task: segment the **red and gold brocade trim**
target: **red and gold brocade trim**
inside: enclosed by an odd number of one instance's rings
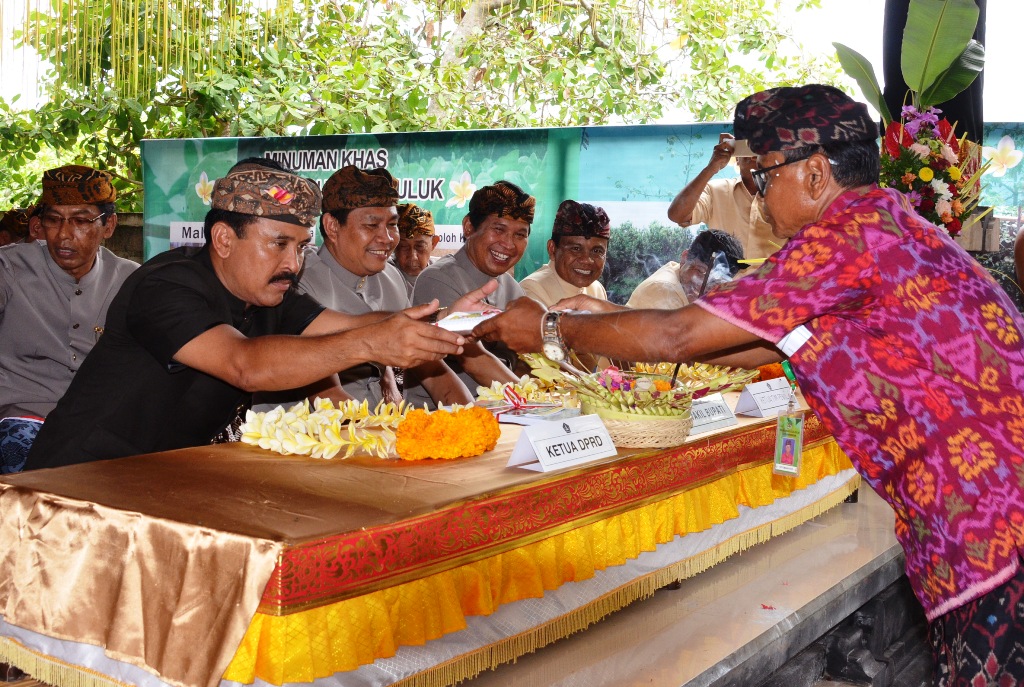
[[[589,467],[463,503],[458,503],[416,518],[290,547],[283,553],[260,602],[260,614],[283,615],[361,595],[447,570],[537,541],[681,492],[731,473],[773,460],[775,441],[775,424],[766,424],[668,450],[637,453],[598,468]],[[819,421],[809,413],[805,429],[805,447],[809,449],[829,436]]]
[[[490,615],[502,605],[544,595],[545,591],[593,577],[597,572],[621,564],[676,537],[699,532],[738,516],[740,506],[759,508],[852,466],[831,438],[806,447],[800,476],[774,476],[771,463],[764,462],[715,478],[700,486],[507,551],[490,555],[454,568],[344,600],[285,615],[256,614],[223,679],[249,685],[257,679],[270,684],[307,683],[395,655],[399,646],[418,646],[466,627],[466,617]],[[630,582],[618,590],[529,631],[499,641],[400,681],[410,687],[453,684],[580,630],[621,607],[649,595],[667,583],[691,577],[741,551],[788,530],[838,504],[861,483],[856,474],[846,485],[800,510],[727,539],[708,550]]]

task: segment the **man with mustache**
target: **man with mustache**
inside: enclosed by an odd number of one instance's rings
[[[116,192],[107,173],[84,166],[72,165],[49,170],[42,176],[42,193],[34,213],[18,210],[7,211],[2,222],[21,237],[31,230],[46,242],[32,240],[0,249],[0,401],[0,474],[19,471],[41,426],[66,390],[101,333],[109,305],[125,279],[139,266],[134,262],[116,256],[100,244],[114,232],[117,222],[115,202]]]
[[[110,306],[105,333],[38,436],[26,464],[28,470],[207,444],[255,393],[300,387],[340,371],[372,360],[405,368],[462,351],[463,338],[415,319],[434,313],[436,302],[395,314],[381,313],[353,316],[330,310],[293,288],[311,238],[310,229],[320,212],[321,192],[314,182],[291,173],[275,163],[259,158],[242,161],[216,182],[204,229],[208,243],[196,253],[176,249],[155,257],[128,279]],[[486,288],[472,297],[485,297]]]

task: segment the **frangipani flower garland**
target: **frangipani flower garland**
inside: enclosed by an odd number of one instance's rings
[[[268,412],[248,411],[241,429],[241,442],[286,455],[304,455],[327,460],[335,458],[344,450],[343,459],[361,453],[386,458],[396,452],[401,459],[412,460],[427,458],[451,458],[475,456],[494,448],[500,435],[498,424],[490,412],[481,408],[455,406],[450,410],[427,411],[414,409],[405,403],[396,404],[381,402],[371,411],[366,402],[348,401],[337,407],[328,399],[316,398],[311,411],[308,401],[303,401],[286,410],[282,406]]]
[[[316,398],[311,411],[308,401],[303,401],[286,410],[280,406],[269,412],[247,411],[245,421],[241,427],[241,442],[286,455],[308,455],[315,458],[332,459],[344,449],[343,459],[360,452],[386,458],[393,449],[396,429],[410,408],[406,403],[396,404],[380,402],[371,412],[366,402],[348,401],[336,408],[330,399]]]

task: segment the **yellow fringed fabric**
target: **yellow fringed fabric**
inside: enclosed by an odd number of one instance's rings
[[[465,628],[465,616],[490,615],[502,604],[543,595],[565,583],[588,579],[600,570],[621,564],[677,536],[700,532],[739,515],[738,506],[760,507],[852,466],[832,439],[804,450],[801,474],[795,477],[773,475],[771,462],[745,469],[671,497],[527,545],[418,580],[320,607],[279,617],[257,613],[223,678],[250,685],[256,677],[268,683],[305,682],[354,669],[378,659],[392,656],[400,645],[418,645]],[[626,604],[649,595],[664,584],[693,575],[733,554],[790,528],[842,501],[856,486],[856,480],[845,491],[810,508],[729,541],[699,555],[641,579],[558,620],[428,672],[437,680],[436,669],[460,680],[521,655],[578,630]]]
[[[73,665],[29,649],[13,638],[0,636],[0,663],[8,663],[18,666],[35,680],[44,685],[62,685],[66,687],[132,687],[127,684],[98,672],[77,665]]]

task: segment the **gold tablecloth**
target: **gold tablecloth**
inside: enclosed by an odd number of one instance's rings
[[[467,461],[412,463],[365,458],[329,462],[279,456],[241,445],[212,446],[9,476],[0,485],[0,610],[7,623],[52,637],[103,646],[110,657],[153,671],[169,684],[210,687],[222,678],[247,683],[256,678],[272,683],[312,681],[392,654],[399,644],[417,644],[464,627],[466,615],[487,614],[500,604],[539,595],[564,583],[582,579],[681,534],[698,531],[736,515],[738,505],[758,507],[850,465],[813,417],[806,428],[807,463],[799,479],[771,475],[775,420],[755,422],[666,451],[622,451],[618,457],[573,470],[544,475],[504,466],[521,429],[506,426],[497,449]],[[694,573],[681,567],[564,625],[558,632],[569,632],[670,580]],[[45,679],[61,684],[83,684],[72,668],[55,663]],[[0,637],[0,654],[24,663],[30,657]],[[705,567],[743,546],[736,542],[697,564]]]

